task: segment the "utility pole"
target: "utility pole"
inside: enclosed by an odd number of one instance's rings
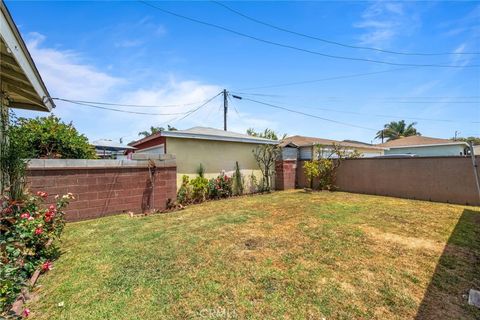
[[[228,104],[228,93],[226,89],[223,90],[224,102],[224,131],[227,131],[227,122]]]

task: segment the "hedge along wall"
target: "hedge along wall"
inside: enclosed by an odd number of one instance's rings
[[[414,158],[365,158],[345,160],[338,169],[336,184],[340,190],[349,192],[391,196],[403,198],[416,199],[459,204],[480,205],[480,201],[477,190],[471,157],[416,157]],[[296,187],[305,187],[307,182],[303,169],[303,161],[298,161],[296,171]],[[480,163],[480,157],[476,156],[476,163]],[[478,166],[476,170],[480,173]]]
[[[41,191],[46,191],[49,195],[46,203],[53,203],[55,195],[62,195],[70,192],[74,194],[76,200],[71,202],[66,211],[66,220],[71,221],[78,221],[127,212],[141,213],[154,209],[161,210],[165,209],[168,199],[175,200],[176,196],[176,163],[174,158],[169,155],[162,155],[161,159],[153,161],[156,170],[149,170],[149,161],[145,160],[88,160],[36,159],[30,160],[27,172],[27,185],[32,192]]]

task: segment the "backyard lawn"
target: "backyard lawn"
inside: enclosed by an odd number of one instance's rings
[[[95,220],[68,224],[62,239],[62,255],[54,264],[54,269],[41,277],[34,297],[27,305],[34,319],[326,319],[480,319],[480,310],[466,304],[469,288],[480,289],[480,208],[337,192],[306,193],[303,189],[210,202],[191,206],[182,211],[145,217],[114,216]]]

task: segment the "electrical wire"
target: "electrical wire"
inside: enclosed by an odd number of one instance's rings
[[[386,61],[363,58],[341,56],[328,54],[312,50],[302,48],[269,40],[257,37],[212,23],[193,18],[167,10],[143,0],[136,0],[145,5],[153,8],[167,14],[193,22],[215,28],[240,36],[268,44],[289,49],[311,54],[335,59],[357,61],[389,65],[398,66],[423,67],[455,68],[474,68],[480,67],[480,65],[455,65],[433,64],[420,64],[398,63]]]
[[[331,122],[338,123],[344,125],[370,130],[376,130],[374,129],[365,127],[340,121],[330,119],[300,111],[281,106],[263,101],[260,101],[244,97],[242,99],[275,108],[280,109],[299,114]],[[443,119],[420,118],[418,117],[404,117],[388,115],[380,115],[376,114],[374,115],[357,112],[349,111],[344,111],[325,108],[303,107],[300,108],[319,110],[329,111],[341,113],[351,114],[365,116],[372,116],[384,118],[399,118],[411,120],[429,121],[448,122],[460,122],[458,121]],[[472,121],[468,123],[480,123],[479,121]]]
[[[185,115],[185,117],[198,110],[207,104],[215,98],[221,94],[221,92],[219,93],[213,97],[207,100],[202,104],[198,107],[197,107],[185,112],[169,113],[156,113],[142,112],[126,110],[112,108],[94,105],[94,104],[79,102],[61,98],[54,98],[52,99],[59,100],[60,100],[68,103],[100,109],[105,110],[125,113],[143,115],[157,115],[164,116],[181,115]]]
[[[179,121],[183,120],[189,116],[202,108],[210,102],[212,101],[217,97],[222,94],[223,94],[223,90],[222,92],[220,92],[216,95],[211,98],[201,105],[199,107],[195,108],[188,112],[187,113],[185,116],[175,121]]]
[[[178,107],[194,105],[198,105],[199,103],[203,103],[204,101],[189,103],[182,104],[160,105],[148,105],[126,104],[116,103],[104,102],[92,101],[78,100],[62,98],[55,97],[50,99],[55,100],[71,102],[75,102],[82,103],[99,105],[116,106],[130,107],[143,108],[167,108]]]
[[[396,51],[364,46],[351,45],[306,34],[294,31],[274,25],[247,15],[219,1],[211,0],[211,2],[223,7],[231,12],[244,18],[259,24],[284,32],[296,35],[302,37],[323,42],[326,43],[348,48],[368,50],[386,53],[399,55],[418,56],[429,56],[452,55],[476,55],[480,54],[480,52],[454,52],[432,53],[425,53],[403,52]]]
[[[365,101],[380,101],[383,103],[416,104],[480,104],[480,100],[470,100],[476,98],[466,97],[424,97],[420,96],[418,97],[382,97],[378,98],[361,97],[354,97],[356,102],[360,100]],[[346,99],[339,97],[325,97],[324,100],[328,100],[328,102],[334,102],[351,101],[351,99]],[[249,93],[244,92],[230,91],[235,94],[241,95],[254,96],[269,96],[269,95]],[[428,100],[436,98],[443,100]],[[464,99],[462,100],[451,100],[453,99]],[[416,101],[410,99],[420,99]],[[319,100],[322,98],[314,98]],[[466,101],[467,98],[470,101]]]
[[[291,86],[320,82],[335,80],[343,79],[360,77],[365,76],[385,73],[410,69],[415,69],[411,67],[405,68],[397,68],[386,70],[374,72],[362,73],[340,76],[330,77],[313,80],[297,81],[293,82],[281,83],[277,84],[252,87],[237,89],[240,90],[246,90],[244,91],[253,90],[271,88]]]
[[[326,121],[343,125],[353,127],[374,131],[379,131],[376,129],[370,128],[357,125],[345,122],[335,120],[326,118],[311,114],[281,106],[276,105],[269,103],[256,100],[248,98],[242,97],[242,100],[250,101],[259,104],[267,106],[278,109],[284,110],[289,112],[298,114],[318,119]]]

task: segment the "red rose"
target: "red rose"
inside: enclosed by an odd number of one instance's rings
[[[39,235],[43,233],[43,229],[41,228],[36,228],[35,231],[35,235]]]
[[[30,218],[30,214],[27,212],[23,213],[19,216],[21,217],[19,218],[26,219]]]
[[[41,266],[43,272],[50,271],[52,268],[53,267],[52,262],[47,260],[47,261],[42,264],[42,268]]]
[[[26,307],[23,311],[23,315],[24,317],[28,317],[30,313],[30,310],[27,308]]]

